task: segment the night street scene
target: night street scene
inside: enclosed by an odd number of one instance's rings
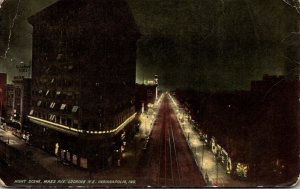
[[[178,187],[280,187],[297,186],[299,177],[300,111],[300,1],[296,0],[0,0],[0,187]]]

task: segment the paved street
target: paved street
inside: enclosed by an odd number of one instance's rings
[[[147,185],[154,186],[165,186],[198,187],[204,186],[206,185],[202,176],[193,158],[180,127],[174,112],[170,106],[170,101],[166,95],[163,100],[151,133],[148,142],[143,151],[137,169],[137,177],[141,177]]]

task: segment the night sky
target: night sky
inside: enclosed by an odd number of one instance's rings
[[[227,0],[128,0],[128,2],[142,35],[138,42],[137,61],[137,82],[141,83],[143,79],[152,79],[155,74],[159,74],[159,84],[162,89],[191,88],[203,91],[232,90],[249,89],[251,80],[260,80],[264,74],[279,75],[289,74],[300,64],[284,54],[285,46],[283,41],[293,32],[299,32],[298,21],[296,20],[297,10],[293,7],[284,3],[288,0]],[[30,78],[30,73],[18,73],[17,65],[30,65],[31,59],[31,37],[32,29],[26,18],[57,0],[6,0],[2,5],[0,12],[0,72],[9,72],[8,78],[10,83],[13,75],[23,75]],[[9,49],[7,52],[8,41],[10,41]],[[293,5],[293,0],[289,2]]]

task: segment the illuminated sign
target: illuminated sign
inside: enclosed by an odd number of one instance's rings
[[[27,65],[21,64],[23,65],[16,65],[16,67],[20,73],[25,73],[31,71],[31,65]]]

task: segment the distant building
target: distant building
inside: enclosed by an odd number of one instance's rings
[[[254,92],[258,92],[262,93],[267,92],[267,91],[272,89],[275,86],[279,84],[285,80],[284,76],[271,76],[266,74],[263,76],[263,80],[253,81],[251,83],[251,91]]]
[[[12,86],[8,86],[7,95],[7,111],[8,109],[7,115],[11,121],[17,125],[18,129],[22,130],[23,123],[26,118],[27,120],[27,115],[29,115],[30,108],[31,90],[31,79],[24,78],[23,76],[16,76],[18,77],[14,77]]]
[[[136,109],[139,110],[144,110],[143,108],[147,109],[147,105],[150,104],[154,104],[156,99],[157,99],[158,93],[158,77],[156,74],[154,80],[148,80],[145,85],[145,81],[144,84],[136,84]]]
[[[68,161],[80,167],[92,169],[112,165],[113,159],[119,157],[113,153],[120,151],[125,133],[130,132],[130,122],[135,119],[134,99],[136,66],[136,42],[139,37],[139,32],[129,8],[125,0],[61,0],[32,16],[29,20],[33,27],[32,97],[29,118],[32,125],[32,133],[31,142],[36,145],[56,155],[64,161]]]
[[[10,119],[13,115],[14,109],[13,111],[14,107],[14,85],[11,84],[7,84],[6,89],[7,89],[6,92],[6,102],[7,100],[6,109],[6,117]]]
[[[7,78],[7,74],[5,73],[0,73],[0,117],[4,117],[5,116],[6,102],[6,90]]]

